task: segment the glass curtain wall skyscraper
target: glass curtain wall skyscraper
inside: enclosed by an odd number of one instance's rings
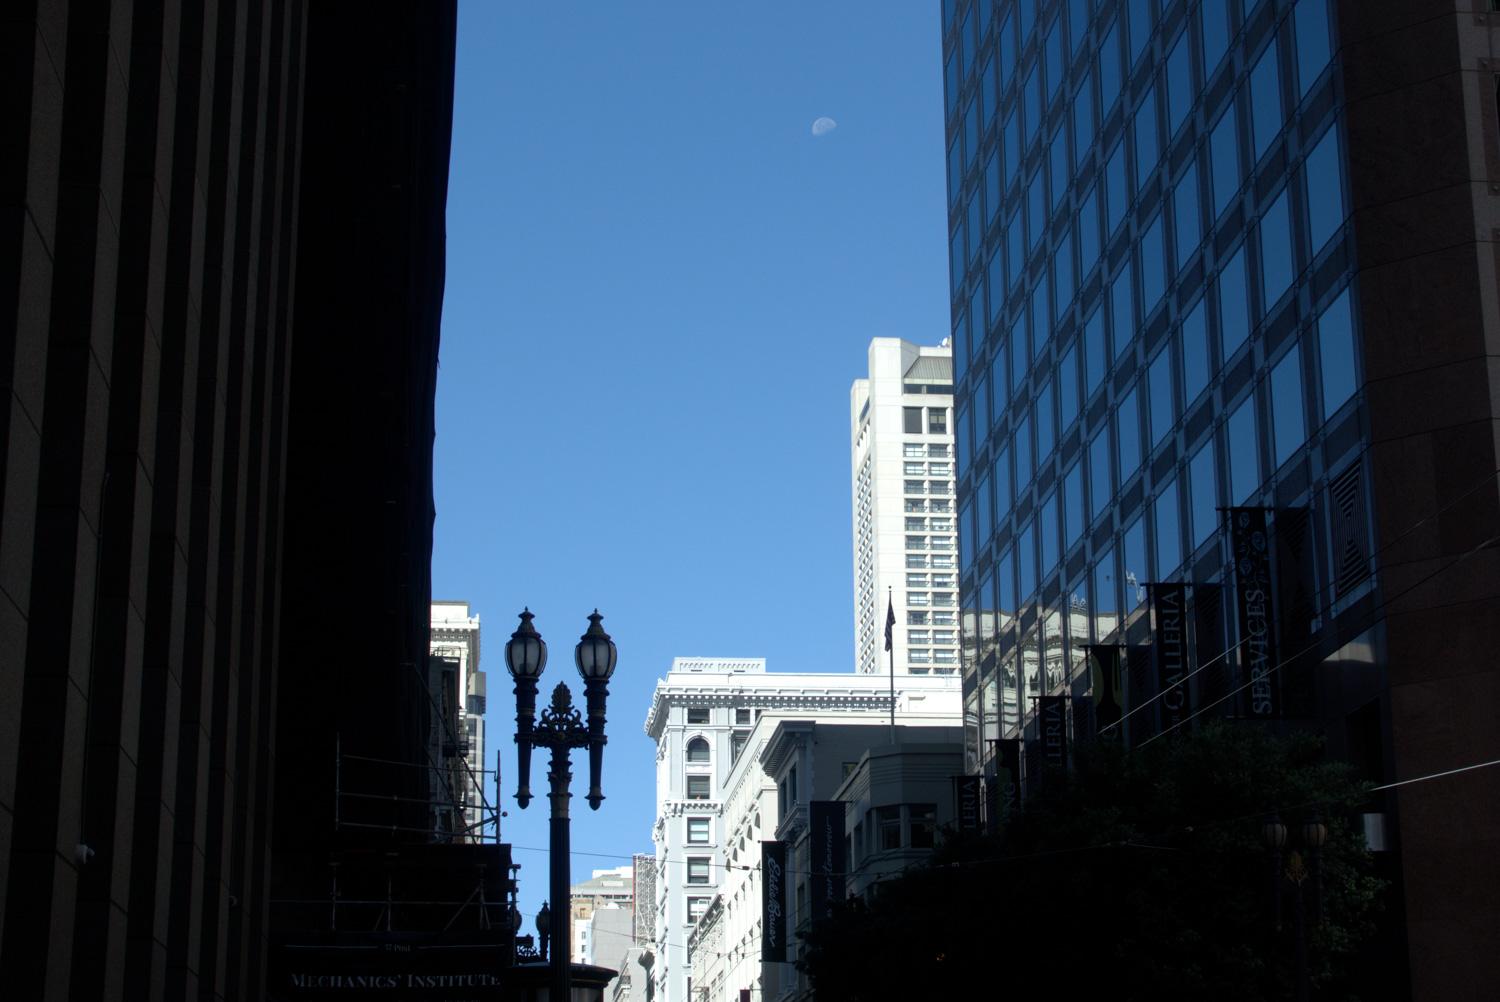
[[[987,761],[998,737],[1014,735],[1030,715],[1030,696],[1086,688],[1085,646],[1124,642],[1147,602],[1147,583],[1197,579],[1199,561],[1211,584],[1222,581],[1221,507],[1303,501],[1342,469],[1356,442],[1340,440],[1325,448],[1321,436],[1357,408],[1349,260],[1343,244],[1345,200],[1327,0],[1262,6],[1251,20],[1248,0],[1161,5],[1151,0],[1097,4],[1014,2],[949,5],[945,52],[960,508],[964,621],[976,679],[970,695],[971,754]]]
[[[1500,885],[1500,866],[1465,832],[1493,827],[1494,779],[1416,780],[1500,758],[1493,715],[1500,693],[1493,652],[1500,643],[1500,496],[1495,487],[1500,380],[1490,369],[1500,331],[1495,241],[1500,232],[1500,17],[1489,2],[1368,4],[1328,0],[947,0],[942,4],[966,742],[970,772],[1034,771],[1044,759],[1037,708],[1066,706],[1067,733],[1089,738],[1114,700],[1129,744],[1213,717],[1277,720],[1319,731],[1329,753],[1378,786],[1363,823],[1391,891],[1392,937],[1377,950],[1391,977],[1420,997],[1459,997],[1500,977],[1491,949],[1500,921],[1467,888]]]

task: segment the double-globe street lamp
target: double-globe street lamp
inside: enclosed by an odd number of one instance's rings
[[[535,722],[538,681],[547,661],[547,646],[530,622],[534,618],[527,608],[520,616],[521,624],[505,647],[505,662],[515,682],[519,763],[517,801],[524,810],[533,798],[529,787],[531,747],[551,749],[552,755],[548,775],[551,801],[549,882],[551,899],[560,903],[546,936],[550,941],[550,1000],[564,1002],[571,999],[570,949],[566,939],[570,879],[569,786],[571,777],[570,749],[588,747],[590,754],[590,789],[586,799],[595,811],[602,801],[601,778],[607,684],[616,666],[617,648],[603,628],[598,610],[588,617],[590,625],[575,648],[575,664],[585,684],[587,723],[583,720],[566,685],[559,683],[553,692],[550,706],[542,711],[540,723]]]
[[[1294,914],[1296,978],[1295,989],[1297,1002],[1306,1002],[1309,990],[1304,922],[1303,886],[1311,878],[1315,925],[1321,929],[1323,923],[1323,910],[1321,874],[1322,849],[1327,839],[1327,827],[1320,820],[1315,810],[1300,828],[1300,841],[1310,857],[1311,870],[1304,866],[1301,855],[1295,851],[1291,852],[1284,870],[1281,864],[1282,850],[1288,840],[1289,831],[1274,808],[1261,829],[1262,843],[1272,854],[1272,887],[1275,929],[1279,932],[1282,927],[1282,895],[1292,893]]]

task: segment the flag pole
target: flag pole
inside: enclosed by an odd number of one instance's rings
[[[893,632],[895,623],[892,588],[888,585],[888,613],[886,627],[886,649],[889,654],[890,682],[890,743],[895,746],[896,742],[894,671],[894,655]]]

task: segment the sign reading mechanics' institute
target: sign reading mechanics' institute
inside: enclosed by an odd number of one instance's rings
[[[510,962],[499,931],[440,937],[430,933],[328,933],[289,938],[273,951],[268,998],[274,1002],[389,999],[393,1002],[496,1002],[509,997],[503,975]]]

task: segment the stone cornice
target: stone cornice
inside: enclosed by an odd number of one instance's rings
[[[779,722],[761,750],[760,762],[767,776],[774,782],[788,760],[805,748],[811,739],[816,723],[810,720],[784,720]],[[805,782],[810,777],[804,777]]]
[[[850,675],[786,676],[717,676],[726,680],[717,684],[678,677],[659,682],[645,724],[645,732],[658,742],[665,729],[669,709],[674,706],[753,708],[767,710],[790,709],[870,711],[887,709],[890,705],[889,681],[883,677]]]
[[[748,673],[763,674],[765,670],[765,658],[730,658],[678,657],[673,659],[671,671],[675,673],[691,672],[696,673],[704,672],[714,674],[737,673]]]
[[[460,645],[469,648],[471,670],[477,670],[481,655],[480,640],[480,625],[476,616],[466,621],[448,620],[437,621],[431,624],[430,637],[430,646],[447,645]]]
[[[679,817],[688,812],[696,813],[709,812],[717,814],[722,812],[723,801],[706,800],[670,799],[663,802],[661,809],[661,817]]]

